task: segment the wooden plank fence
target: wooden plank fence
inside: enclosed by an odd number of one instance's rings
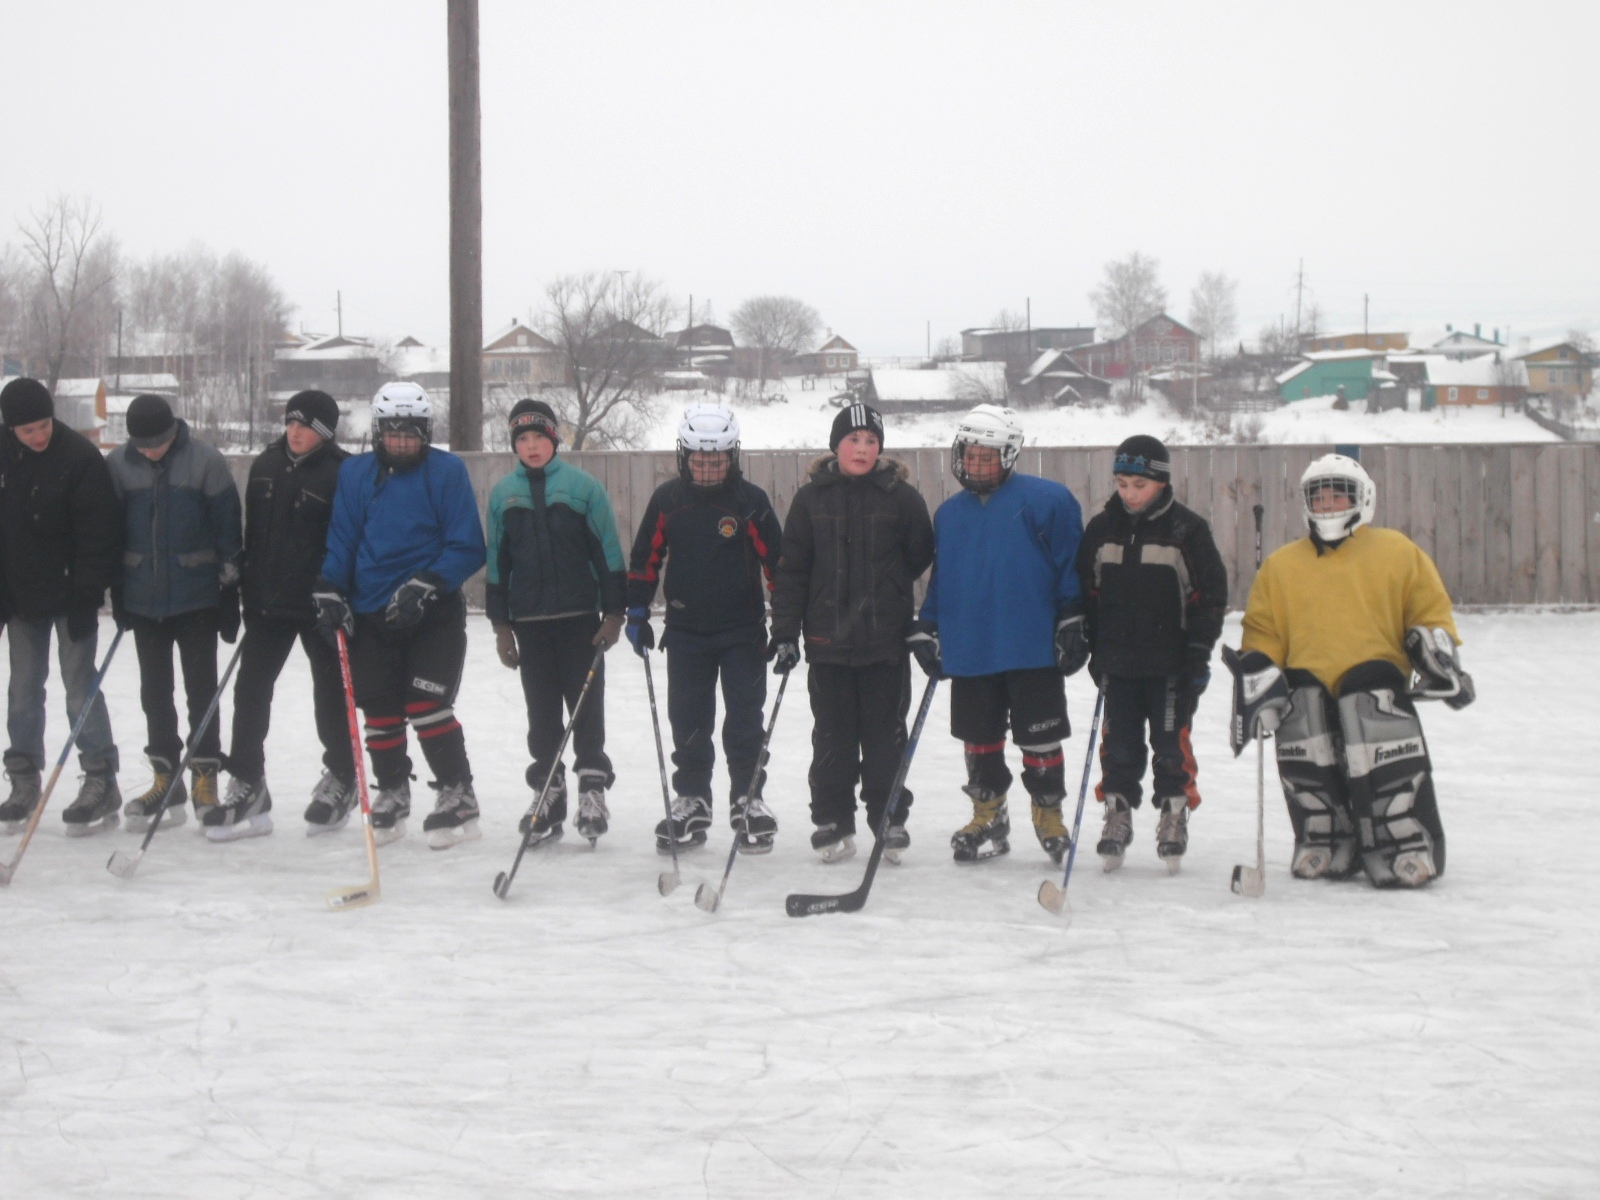
[[[1600,605],[1600,443],[1363,446],[1360,458],[1378,485],[1376,523],[1406,532],[1432,555],[1454,600],[1463,605]],[[1306,466],[1333,446],[1226,445],[1172,448],[1176,496],[1210,520],[1230,575],[1231,606],[1242,609],[1254,571],[1253,505],[1264,505],[1264,552],[1304,535],[1297,484]],[[625,553],[653,489],[677,473],[674,451],[584,451],[565,456],[604,482],[616,511]],[[1019,458],[1019,470],[1064,482],[1079,499],[1087,518],[1104,505],[1112,490],[1113,447],[1026,447]],[[745,474],[770,494],[781,521],[818,450],[749,450],[741,455]],[[933,509],[959,487],[950,473],[948,448],[891,450],[907,466],[911,480]],[[515,466],[510,453],[463,454],[482,510],[492,486]],[[230,456],[236,477],[242,485],[250,458]],[[469,595],[481,601],[481,578],[470,585]]]

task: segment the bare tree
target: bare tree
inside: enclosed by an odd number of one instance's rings
[[[1024,331],[1028,325],[1024,315],[1008,308],[1001,308],[991,320],[988,327],[996,331],[1009,332]]]
[[[28,271],[25,263],[12,246],[0,246],[0,354],[7,358],[22,356],[25,338],[24,316],[28,289]]]
[[[1158,280],[1158,260],[1135,251],[1125,259],[1105,264],[1103,282],[1088,294],[1104,337],[1115,339],[1128,335],[1167,308],[1167,293]]]
[[[1222,272],[1204,271],[1190,297],[1189,323],[1199,338],[1206,344],[1208,357],[1215,360],[1217,342],[1231,337],[1237,330],[1237,282]]]
[[[18,222],[24,250],[34,269],[33,323],[44,359],[46,386],[54,392],[86,309],[102,293],[113,286],[116,276],[116,248],[112,240],[101,236],[102,220],[99,209],[88,200],[58,197],[49,202],[42,212],[31,212],[29,222]]]
[[[657,408],[657,373],[664,361],[664,333],[679,311],[660,283],[636,273],[591,272],[560,277],[546,288],[547,303],[540,321],[544,335],[557,346],[567,370],[567,384],[555,407],[572,430],[572,450],[581,450],[591,440],[605,446],[633,444]]]
[[[768,295],[749,298],[736,307],[731,317],[732,330],[744,344],[758,350],[758,383],[763,392],[770,372],[786,360],[810,348],[815,341],[821,321],[818,311],[795,297]]]
[[[949,334],[941,337],[934,345],[934,356],[936,360],[959,360],[962,355],[962,343],[959,335]]]

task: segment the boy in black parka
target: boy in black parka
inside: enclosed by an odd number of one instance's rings
[[[907,736],[906,717],[910,702],[909,656],[905,642],[913,619],[913,586],[933,561],[933,529],[925,501],[908,481],[905,466],[881,455],[884,431],[882,415],[862,402],[842,409],[831,426],[830,453],[813,463],[788,512],[774,588],[771,656],[780,674],[798,664],[803,627],[814,728],[811,785],[812,846],[830,863],[852,856],[858,778],[870,828],[876,835]],[[904,823],[913,797],[903,790],[886,837],[886,853],[897,855],[910,844]]]
[[[1199,697],[1209,681],[1209,664],[1228,600],[1227,573],[1206,521],[1173,498],[1168,451],[1159,440],[1144,434],[1127,439],[1118,448],[1113,468],[1118,490],[1086,528],[1077,559],[1092,650],[1091,675],[1105,687],[1104,738],[1101,749],[1103,776],[1096,794],[1106,805],[1104,829],[1097,849],[1108,871],[1119,867],[1132,836],[1131,810],[1139,807],[1147,756],[1145,726],[1153,758],[1153,803],[1162,812],[1157,832],[1157,853],[1175,873],[1187,846],[1187,812],[1200,803],[1189,729]]]

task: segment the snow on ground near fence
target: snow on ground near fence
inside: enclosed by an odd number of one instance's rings
[[[1541,442],[1561,440],[1520,413],[1501,414],[1498,408],[1437,409],[1429,412],[1390,412],[1369,415],[1362,411],[1333,412],[1331,396],[1293,403],[1267,412],[1233,414],[1229,418],[1241,436],[1178,415],[1159,397],[1124,415],[1116,405],[1020,410],[1030,445],[1114,445],[1135,433],[1154,433],[1172,446],[1239,441],[1293,444],[1516,442]],[[689,402],[729,400],[738,415],[746,449],[824,447],[837,409],[828,398],[839,389],[823,380],[820,390],[804,391],[791,379],[785,391],[768,390],[787,399],[759,406],[711,393],[664,394],[662,415],[641,449],[672,449],[681,412]],[[963,413],[952,412],[912,416],[893,414],[886,417],[889,446],[948,446]]]
[[[1017,804],[1011,856],[972,868],[952,865],[946,840],[968,811],[943,688],[913,771],[912,850],[859,915],[788,919],[785,892],[853,888],[864,860],[824,868],[805,847],[809,719],[803,687],[791,688],[777,731],[769,796],[783,826],[771,857],[741,860],[717,917],[694,908],[694,883],[719,871],[728,842],[720,770],[715,833],[671,898],[657,896],[652,830],[661,808],[640,665],[623,647],[609,657],[608,726],[618,774],[612,831],[594,852],[576,837],[530,856],[507,903],[491,895],[525,805],[522,701],[516,675],[497,665],[487,623],[475,616],[461,711],[485,813],[483,841],[438,854],[414,836],[382,851],[384,900],[359,912],[326,912],[324,889],[366,877],[358,831],[308,841],[298,818],[317,775],[305,664],[297,651],[283,680],[267,757],[279,828],[271,838],[215,847],[185,827],[160,835],[131,883],[106,874],[104,860],[132,834],[66,841],[56,802],[8,891],[0,980],[0,1172],[7,1197],[968,1196],[1579,1196],[1600,1190],[1597,988],[1598,693],[1572,666],[1600,660],[1600,613],[1466,616],[1466,658],[1483,698],[1465,713],[1425,708],[1450,850],[1448,875],[1421,894],[1290,880],[1288,820],[1269,773],[1267,894],[1254,902],[1229,894],[1229,871],[1253,852],[1254,751],[1235,761],[1225,748],[1226,683],[1213,682],[1196,729],[1203,795],[1184,872],[1169,878],[1157,862],[1147,807],[1124,870],[1104,876],[1092,854],[1080,860],[1070,929],[1033,899],[1050,868]],[[136,664],[129,647],[112,669],[109,689],[128,795],[142,786]],[[1082,676],[1069,681],[1075,786],[1092,699]],[[50,744],[64,732],[52,680]]]

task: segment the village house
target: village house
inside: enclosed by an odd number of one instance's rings
[[[786,370],[803,375],[817,375],[845,373],[859,369],[859,355],[857,349],[842,337],[830,331],[825,340],[813,350],[796,356],[791,367]]]
[[[1197,334],[1164,313],[1151,318],[1123,337],[1076,347],[1071,350],[1071,357],[1087,374],[1098,378],[1115,381],[1174,364],[1198,363],[1200,346]]]
[[[1527,375],[1528,393],[1554,398],[1582,398],[1588,396],[1593,385],[1594,357],[1566,338],[1539,344],[1516,355],[1515,360],[1523,365]]]

